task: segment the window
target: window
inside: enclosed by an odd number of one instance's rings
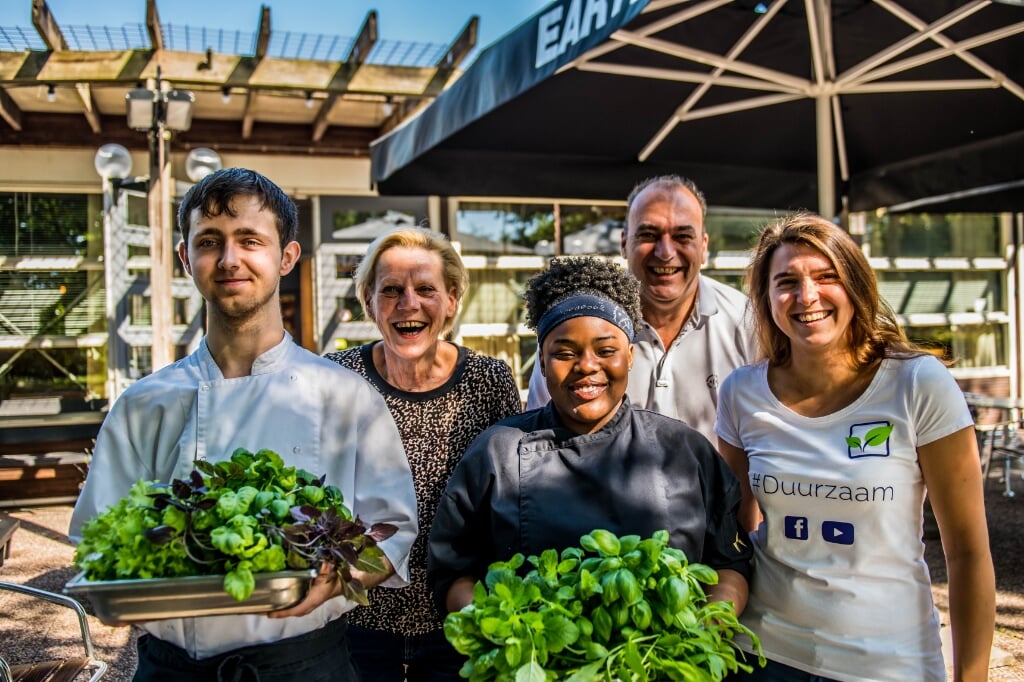
[[[335,279],[347,279],[353,277],[362,257],[354,254],[337,254],[335,257]]]
[[[474,238],[470,245],[464,245],[463,252],[474,252],[500,254],[524,254],[555,255],[555,205],[547,203],[461,202],[456,217],[457,234]],[[617,255],[619,251],[619,236],[624,224],[625,204],[559,203],[559,222],[562,238],[562,254],[598,254]]]
[[[868,222],[865,238],[871,256],[895,258],[900,257],[1001,257],[1001,229],[999,216],[995,214],[901,214],[884,216]]]
[[[761,229],[776,219],[773,215],[742,212],[726,212],[712,209],[705,218],[705,229],[708,235],[708,248],[709,254],[728,253],[744,253],[749,251],[757,242]]]
[[[344,323],[356,321],[362,321],[366,319],[362,308],[357,298],[353,297],[340,297],[336,299],[336,311],[335,315],[338,323]]]
[[[130,379],[135,380],[142,378],[152,372],[152,350],[151,346],[129,346],[129,362],[128,375]]]
[[[152,314],[150,297],[139,294],[131,294],[129,297],[129,324],[135,326],[148,326],[152,324]]]
[[[84,271],[0,271],[0,334],[19,336],[50,335],[76,335],[104,330],[105,326],[104,295],[101,275]]]
[[[0,254],[13,257],[51,255],[73,255],[85,257],[102,254],[102,240],[101,197],[95,195],[13,193],[0,193]]]
[[[43,350],[0,350],[0,366],[7,366],[8,370],[0,378],[0,400],[21,397],[56,395],[69,398],[92,399],[101,394],[106,376],[106,361],[105,348],[50,348]]]

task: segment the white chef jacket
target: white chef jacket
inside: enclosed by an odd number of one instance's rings
[[[350,510],[368,524],[382,522],[396,525],[399,531],[379,545],[397,572],[382,585],[398,588],[407,584],[409,551],[417,533],[416,501],[410,470],[396,426],[380,394],[359,376],[296,345],[287,333],[282,342],[255,359],[250,376],[225,379],[203,340],[195,353],[136,382],[114,403],[99,433],[87,478],[74,510],[68,536],[79,540],[83,524],[119,501],[136,481],[186,478],[197,460],[225,461],[236,448],[276,450],[288,465],[326,476],[326,483],[339,487]],[[204,659],[236,648],[293,637],[318,629],[356,605],[337,596],[305,616],[271,620],[264,615],[232,615],[172,619],[142,623],[144,630],[187,651],[193,658]]]

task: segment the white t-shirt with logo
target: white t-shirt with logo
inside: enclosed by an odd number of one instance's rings
[[[924,486],[916,449],[973,424],[962,392],[946,368],[935,357],[884,360],[870,385],[854,403],[830,415],[816,418],[801,416],[780,403],[767,385],[767,361],[737,369],[721,385],[716,432],[723,440],[745,451],[749,461],[749,480],[765,520],[752,537],[756,564],[749,600],[741,620],[759,636],[767,657],[814,674],[845,681],[936,681],[945,679],[937,614],[932,599],[922,537]]]

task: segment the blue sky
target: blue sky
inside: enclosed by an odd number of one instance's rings
[[[409,41],[448,44],[455,38],[472,15],[480,16],[477,47],[486,47],[529,17],[552,0],[378,0],[374,3],[357,0],[157,0],[161,23],[247,31],[256,31],[261,5],[271,6],[272,31],[289,31],[350,37],[355,35],[370,10],[377,10],[380,40]],[[60,25],[120,26],[124,24],[136,24],[145,22],[145,0],[47,0],[50,9]],[[0,26],[31,27],[31,0],[0,0]]]

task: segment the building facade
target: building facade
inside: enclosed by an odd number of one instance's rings
[[[130,383],[153,370],[154,215],[152,186],[102,180],[94,164],[97,148],[113,141],[130,149],[134,169],[152,168],[154,152],[145,134],[125,124],[125,94],[159,78],[193,94],[192,126],[172,133],[164,168],[163,239],[175,239],[166,220],[188,185],[188,153],[196,149],[214,149],[225,166],[249,167],[267,175],[292,195],[300,206],[302,261],[281,287],[286,323],[298,343],[321,353],[374,339],[377,330],[361,316],[350,275],[374,234],[371,223],[431,225],[458,242],[472,279],[455,332],[462,343],[507,361],[525,389],[537,345],[524,324],[519,293],[552,254],[596,251],[615,259],[625,202],[442,197],[379,197],[371,190],[368,142],[410,116],[449,82],[475,39],[473,21],[424,65],[367,61],[377,38],[374,12],[338,57],[276,56],[268,51],[262,18],[251,54],[176,50],[166,46],[153,1],[145,46],[109,45],[107,50],[73,49],[53,22],[37,25],[41,45],[0,45],[0,245],[0,418],[7,427],[45,424],[96,428],[104,407]],[[876,268],[882,292],[914,339],[933,344],[966,390],[1000,396],[1020,396],[1022,214],[878,214],[850,216],[851,229]],[[741,288],[748,248],[774,213],[711,207],[707,223],[710,245],[706,273]],[[203,303],[178,265],[170,264],[168,328],[175,358],[192,350],[203,334]]]

